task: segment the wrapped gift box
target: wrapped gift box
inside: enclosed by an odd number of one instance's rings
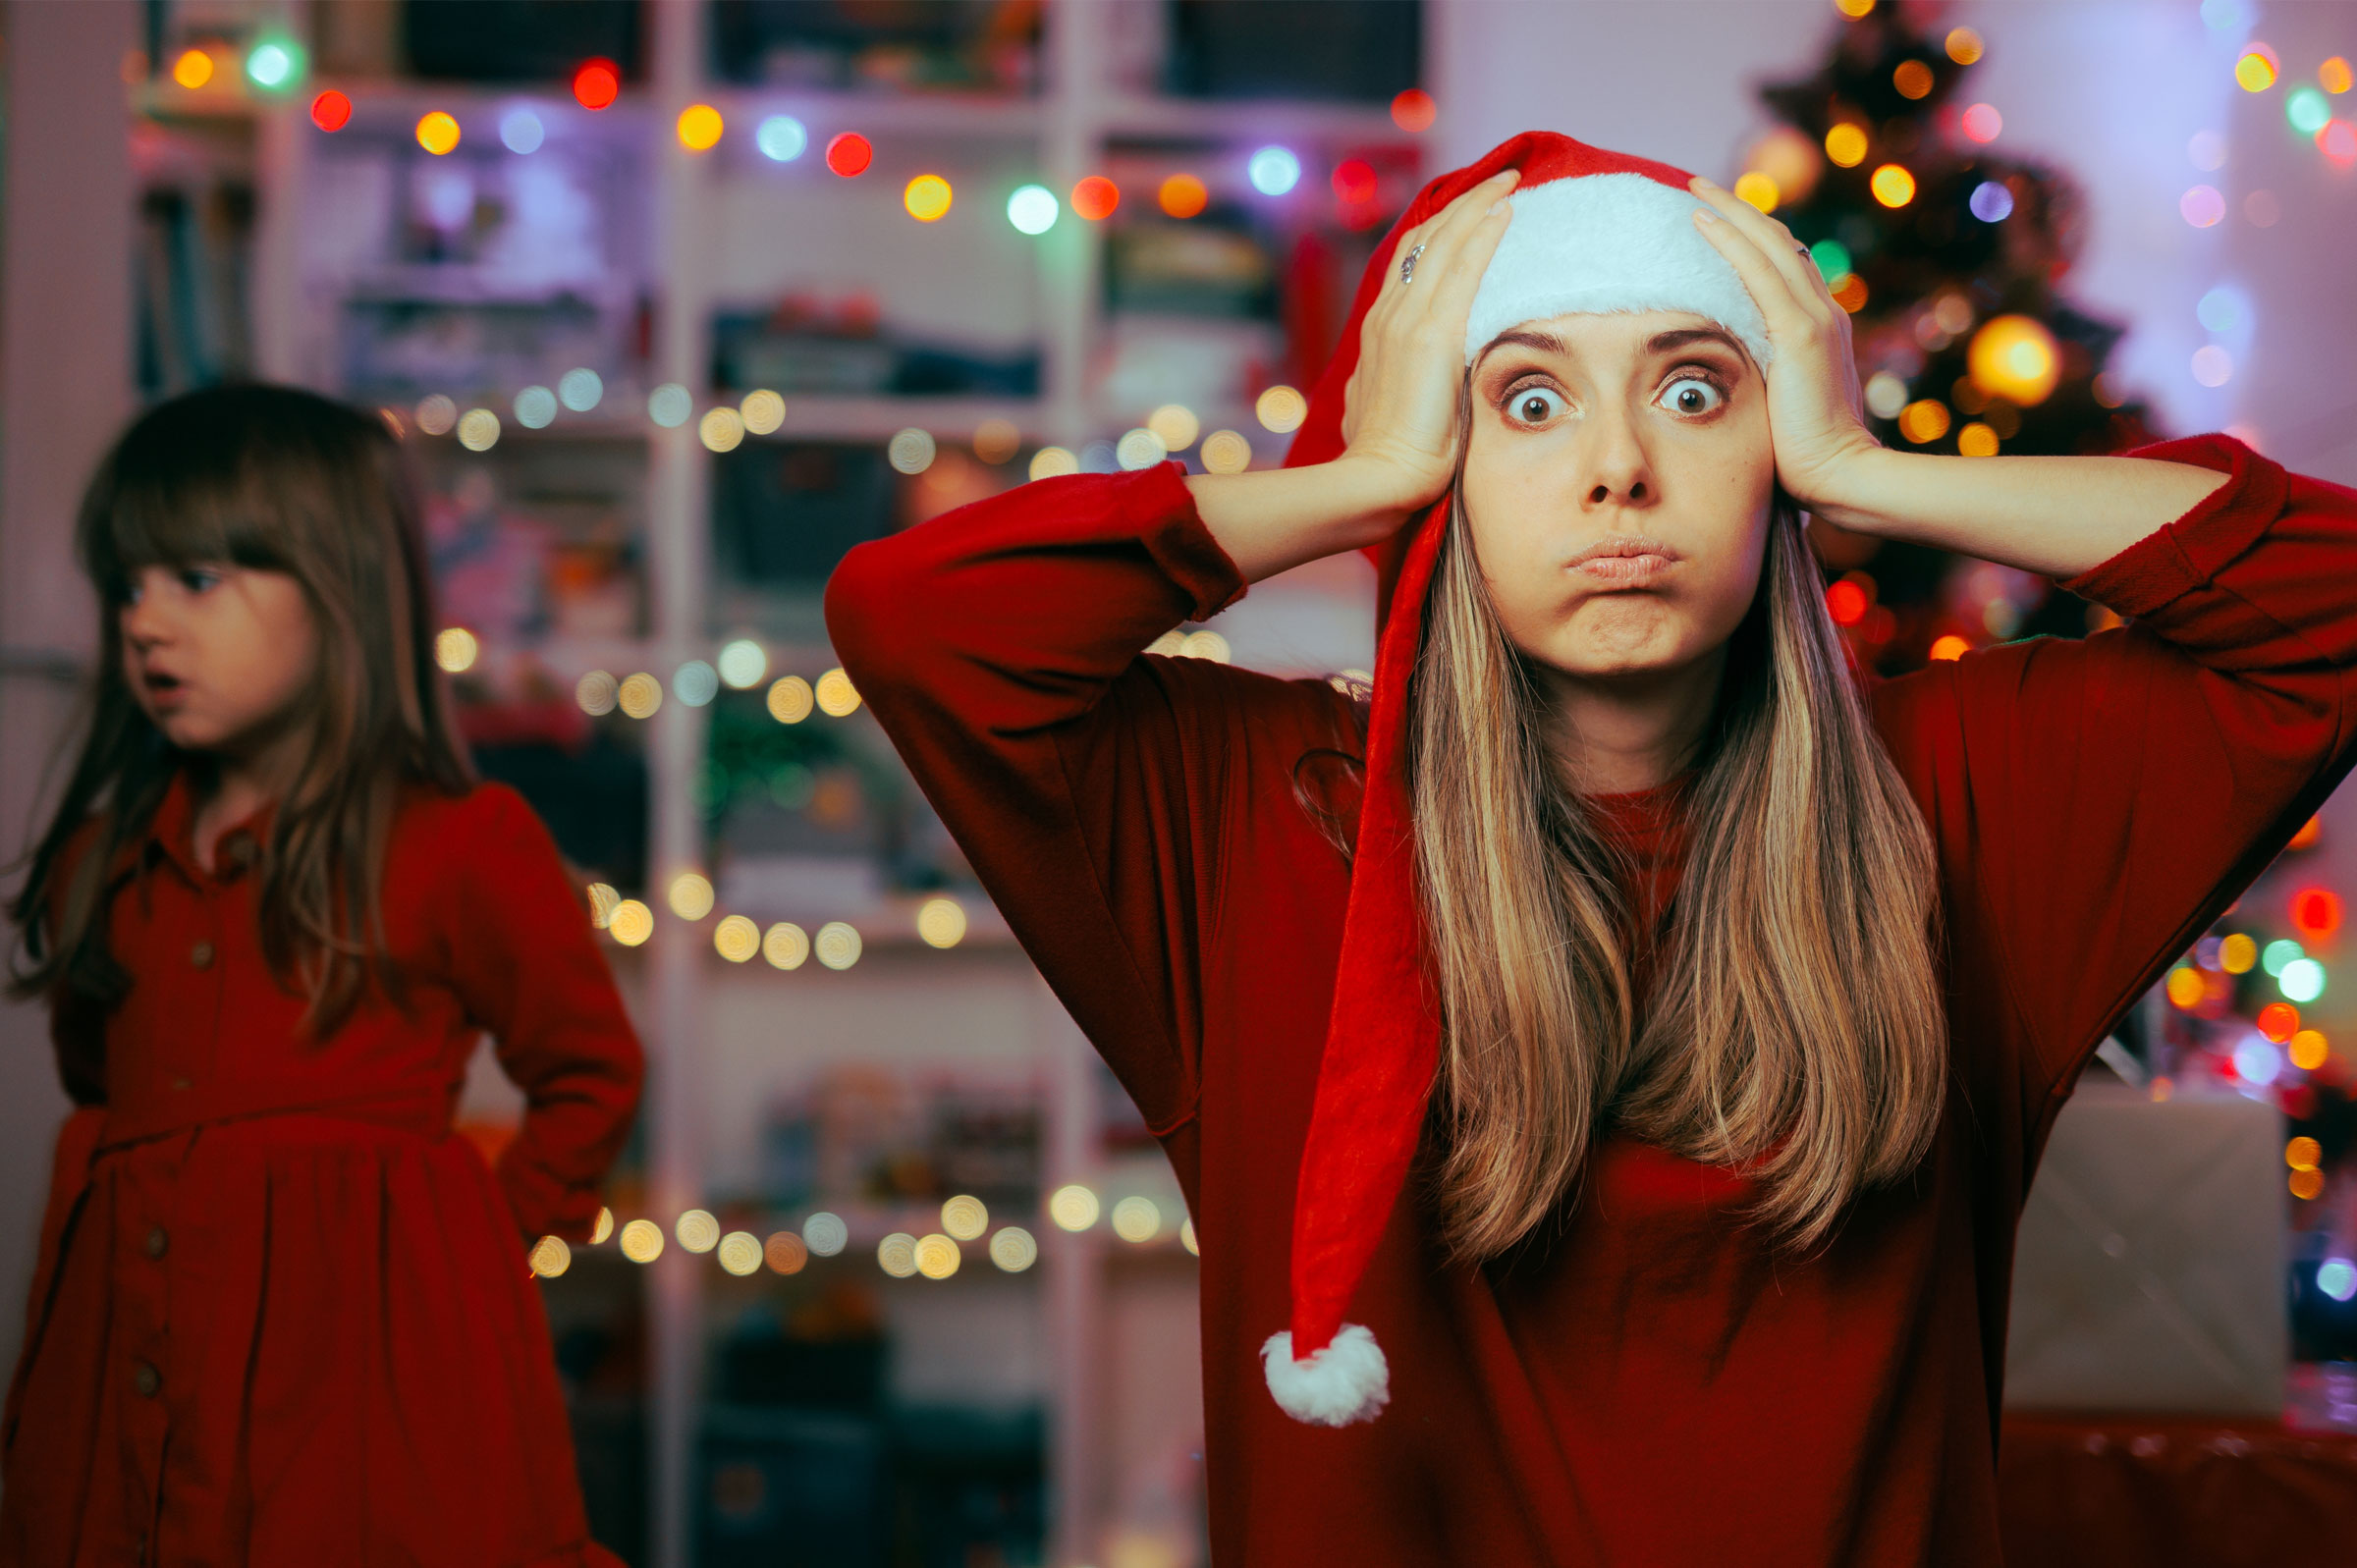
[[[2008,1408],[2280,1417],[2289,1345],[2284,1299],[2287,1243],[2280,1112],[2272,1105],[2234,1095],[2180,1095],[2161,1103],[2123,1084],[2103,1082],[2100,1068],[2074,1095],[2057,1119],[2020,1222],[2012,1285],[2005,1395]]]

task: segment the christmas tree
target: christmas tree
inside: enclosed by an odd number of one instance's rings
[[[2061,171],[1994,151],[2002,116],[1971,93],[1971,75],[1987,44],[1971,27],[1939,27],[1936,6],[1838,0],[1843,18],[1828,56],[1807,79],[1766,86],[1761,95],[1781,122],[1751,144],[1735,191],[1783,220],[1810,250],[1837,299],[1850,313],[1868,415],[1879,438],[1892,449],[1976,456],[2114,453],[2155,438],[2144,411],[2104,371],[2121,328],[2073,309],[2062,293],[2083,222],[2078,191]],[[2037,576],[1908,545],[1880,542],[1816,524],[1814,535],[1833,576],[1828,603],[1863,660],[1890,674],[1996,641],[2041,633],[2077,636],[2110,618]]]
[[[1943,27],[1937,0],[1836,0],[1842,19],[1829,54],[1809,77],[1762,89],[1779,123],[1750,145],[1735,191],[1787,223],[1849,313],[1868,413],[1877,437],[1895,450],[1985,456],[2114,453],[2157,438],[2145,410],[2104,373],[2121,328],[2073,309],[2064,291],[2084,221],[2080,197],[2062,171],[1996,151],[2002,115],[1972,92],[1972,70],[1990,44],[1971,28]],[[2160,998],[2130,1012],[2117,1034],[2130,1050],[2107,1056],[2160,1100],[2178,1093],[2234,1091],[2272,1102],[2285,1113],[2284,1176],[2293,1213],[2292,1320],[2297,1360],[2357,1358],[2357,1080],[2346,1054],[2304,1015],[2321,997],[2341,936],[2343,905],[2305,862],[2322,830],[2312,821],[2281,859],[2168,972]],[[2037,634],[2078,636],[2113,619],[2035,574],[1812,525],[1829,573],[1828,603],[1861,660],[1890,675],[1998,641]]]

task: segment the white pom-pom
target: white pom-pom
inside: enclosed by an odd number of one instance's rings
[[[1371,1330],[1360,1325],[1344,1325],[1327,1346],[1304,1360],[1294,1360],[1290,1331],[1280,1331],[1267,1339],[1262,1352],[1267,1383],[1276,1402],[1292,1418],[1305,1423],[1339,1427],[1374,1419],[1389,1401],[1388,1364]]]

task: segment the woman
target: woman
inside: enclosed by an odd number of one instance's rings
[[[1177,1168],[1199,1233],[1213,1552],[1224,1563],[1985,1563],[1999,1556],[1994,1457],[2013,1229],[2052,1116],[2115,1018],[2266,864],[2350,765],[2342,718],[2357,634],[2357,500],[2213,436],[2123,459],[1965,459],[1884,452],[1860,423],[1846,319],[1783,226],[1680,172],[1532,133],[1429,186],[1377,255],[1284,472],[1183,476],[1176,466],[1036,483],[850,554],[829,591],[837,650],[1050,982],[1136,1099]],[[2013,643],[1854,692],[1795,509],[1847,528],[1959,550],[2056,577],[2133,622],[2081,643]],[[1137,650],[1277,570],[1375,546],[1386,600],[1370,712],[1337,690]]]

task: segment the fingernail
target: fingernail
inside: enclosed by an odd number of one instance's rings
[[[1695,208],[1696,219],[1703,224],[1714,224],[1720,221],[1718,215],[1708,207]]]
[[[1489,215],[1495,215],[1510,211],[1510,202],[1501,199],[1493,203],[1488,210]]]

